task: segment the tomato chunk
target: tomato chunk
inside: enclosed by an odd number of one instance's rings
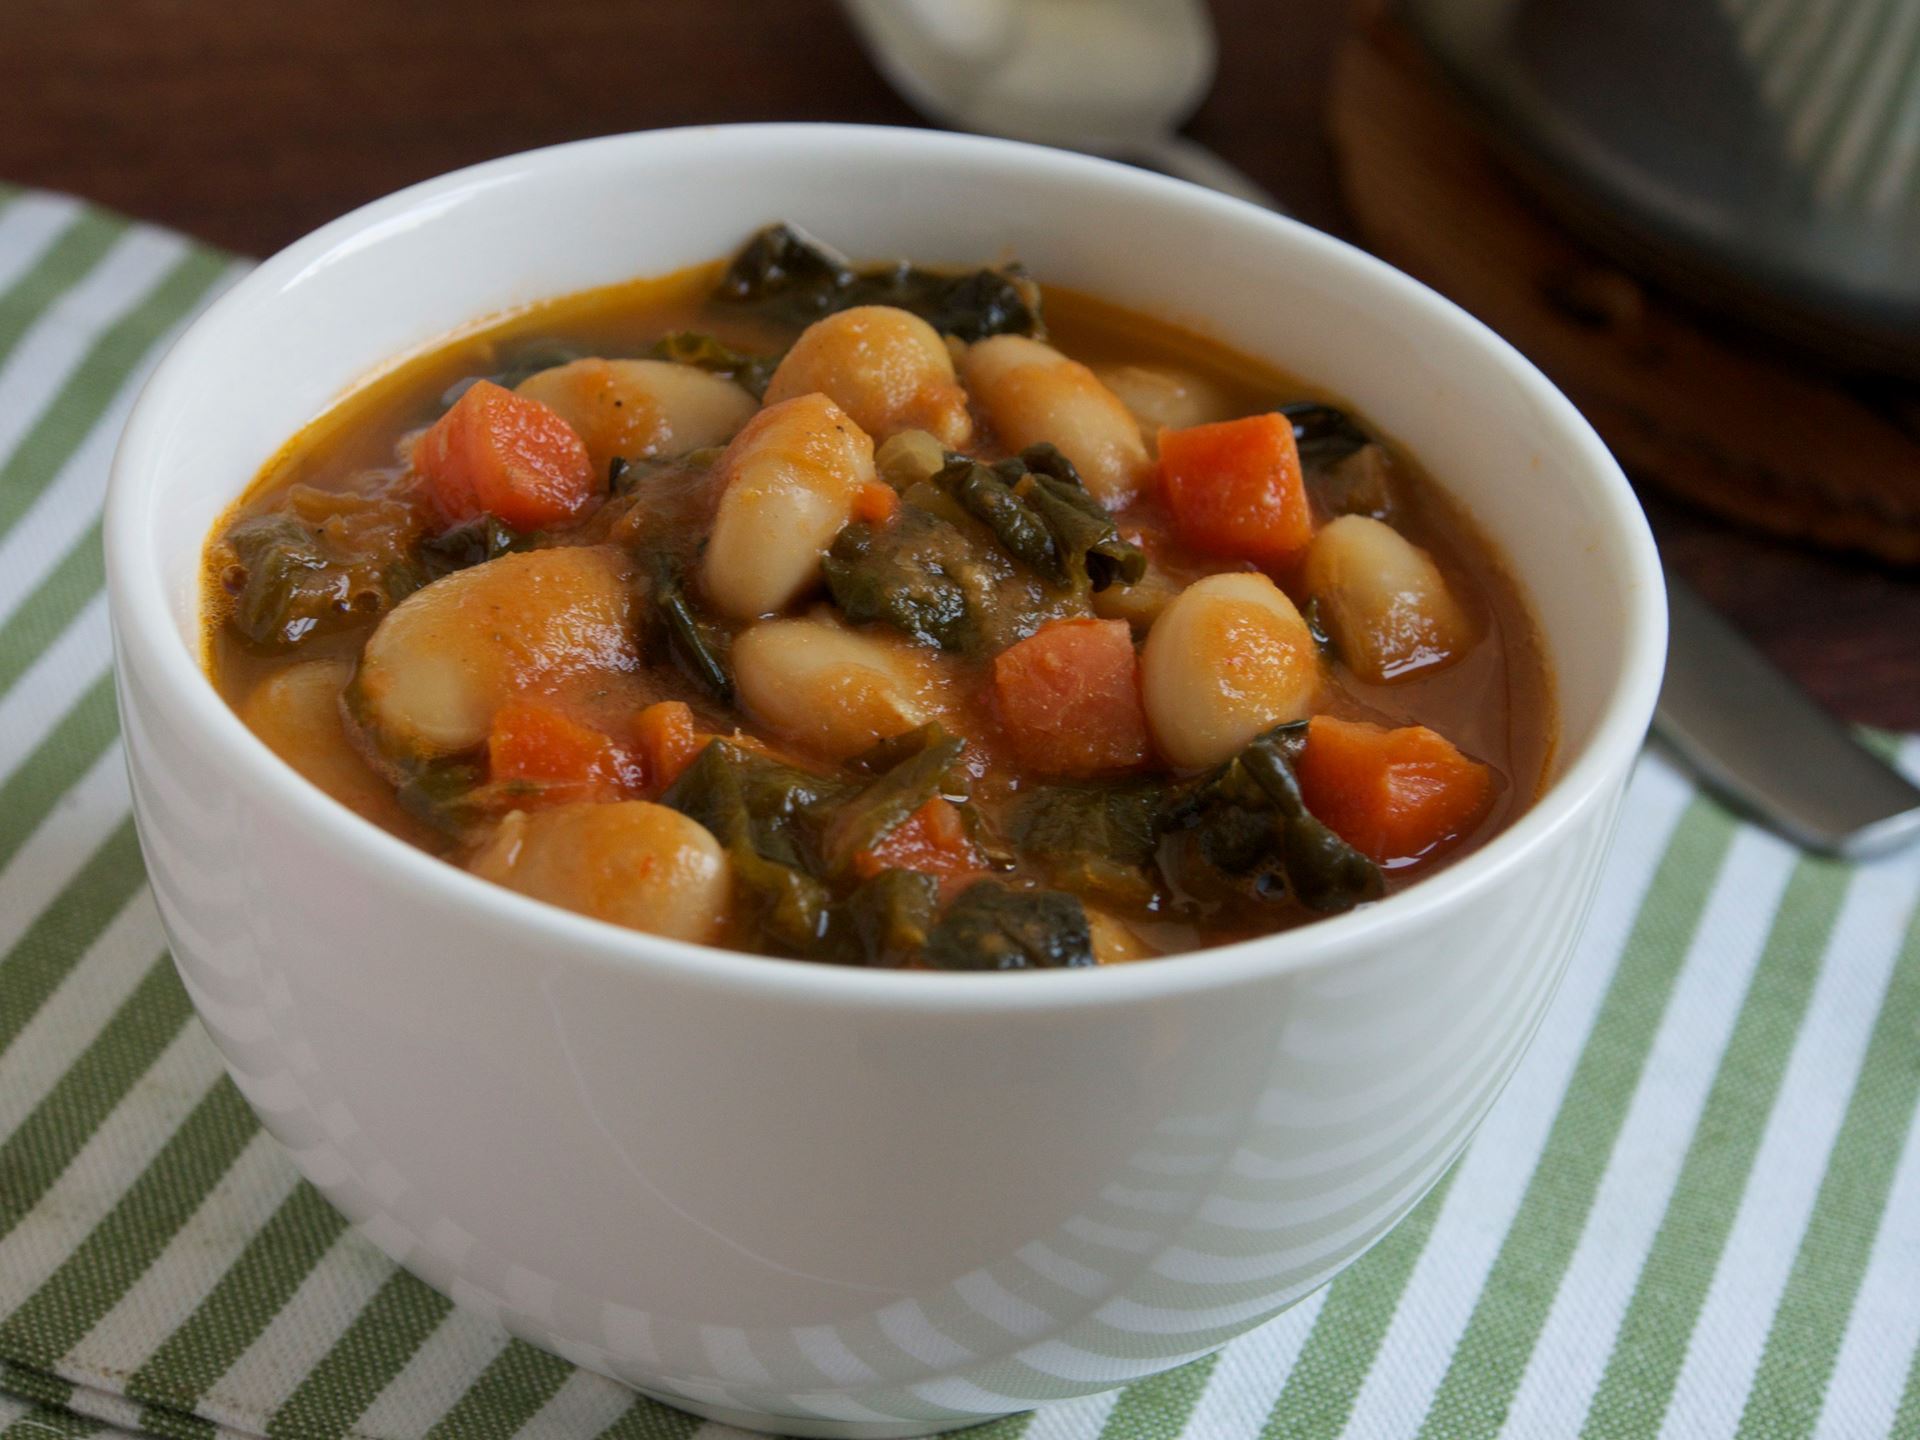
[[[1124,620],[1073,619],[1052,622],[995,657],[993,680],[995,700],[1002,727],[1019,760],[1028,767],[1058,775],[1089,776],[1126,770],[1142,764],[1148,753],[1148,733],[1130,627]]]
[[[636,757],[605,734],[577,722],[555,706],[525,698],[508,701],[495,713],[488,741],[489,776],[494,782],[526,784],[534,801],[546,803],[617,799],[639,792],[643,771]]]
[[[900,509],[899,495],[890,485],[877,481],[869,481],[861,485],[854,495],[852,511],[854,518],[878,526],[889,524]]]
[[[870,878],[887,869],[907,869],[942,877],[949,877],[985,871],[985,862],[968,835],[962,814],[955,806],[943,798],[935,797],[884,834],[872,848],[856,853],[852,867],[863,878]]]
[[[1312,540],[1311,516],[1292,424],[1283,414],[1272,413],[1158,433],[1158,449],[1162,486],[1179,535],[1196,548],[1269,566],[1288,562]]]
[[[412,458],[442,519],[452,525],[489,513],[516,529],[529,530],[562,523],[582,515],[601,488],[582,440],[559,414],[545,404],[484,380],[475,383],[419,440]]]
[[[660,701],[644,708],[634,721],[636,738],[645,767],[649,789],[656,794],[663,792],[692,764],[704,746],[703,738],[697,734],[691,708],[681,701]]]
[[[1492,799],[1493,783],[1489,767],[1462,754],[1450,741],[1423,725],[1393,729],[1321,715],[1312,718],[1297,770],[1307,809],[1354,847],[1383,865],[1430,856],[1468,832],[1484,815]]]

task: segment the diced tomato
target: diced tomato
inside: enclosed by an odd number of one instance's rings
[[[1354,847],[1383,865],[1427,856],[1467,833],[1484,815],[1492,799],[1493,783],[1489,767],[1462,754],[1452,743],[1424,725],[1392,729],[1320,715],[1312,718],[1297,769],[1304,801],[1311,812]]]
[[[1202,550],[1274,567],[1295,557],[1312,539],[1311,516],[1292,424],[1284,415],[1270,413],[1241,419],[1159,432],[1158,449],[1162,486],[1178,532],[1186,542]]]
[[[705,742],[696,732],[692,711],[683,701],[663,701],[647,706],[634,721],[637,744],[644,762],[649,789],[653,794],[664,792],[697,757]]]
[[[957,807],[937,796],[884,834],[872,848],[858,852],[853,861],[854,870],[863,878],[870,878],[887,869],[908,869],[945,878],[985,871],[985,862],[968,835],[963,817]]]
[[[899,494],[889,485],[878,481],[863,483],[855,493],[852,511],[854,518],[875,525],[884,525],[891,521],[900,508]]]
[[[643,774],[640,760],[605,734],[577,722],[554,705],[524,698],[509,701],[495,713],[488,742],[489,775],[493,782],[527,784],[532,800],[549,803],[617,799],[640,791]]]
[[[1138,668],[1129,625],[1123,620],[1073,619],[1052,622],[995,657],[993,679],[994,694],[1000,722],[1018,759],[1026,766],[1054,775],[1087,776],[1123,771],[1142,764],[1148,754],[1147,724],[1139,691]]]
[[[545,404],[487,381],[477,382],[418,440],[412,463],[427,480],[429,493],[442,519],[451,524],[490,514],[516,529],[527,530],[559,524],[577,517],[590,505],[600,487],[584,443],[561,416]]]

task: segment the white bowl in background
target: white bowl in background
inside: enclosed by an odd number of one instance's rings
[[[800,1434],[916,1435],[1127,1382],[1201,1355],[1322,1285],[1405,1213],[1467,1143],[1541,1019],[1580,927],[1656,692],[1664,645],[1664,594],[1645,522],[1617,466],[1569,403],[1518,354],[1447,301],[1352,247],[1254,207],[1119,165],[1004,142],[919,131],[785,125],[662,131],[589,141],[493,162],[412,188],[331,224],[259,267],[177,343],[138,401],[115,463],[105,535],[118,682],[141,841],[180,973],[241,1090],[311,1180],[397,1261],[528,1340],[699,1413]],[[1255,942],[1108,971],[991,975],[878,972],[736,955],[616,929],[485,884],[379,831],[295,776],[224,705],[200,667],[199,553],[214,521],[286,439],[371,372],[490,311],[717,257],[783,217],[858,255],[961,264],[1016,254],[1038,275],[1180,323],[1312,379],[1411,449],[1499,546],[1538,619],[1556,681],[1561,731],[1551,786],[1510,828],[1463,861],[1378,905]]]

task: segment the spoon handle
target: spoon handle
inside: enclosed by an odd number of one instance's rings
[[[1668,571],[1670,635],[1667,671],[1655,718],[1655,730],[1717,790],[1792,839],[1819,851],[1856,858],[1887,852],[1920,836],[1920,790],[1857,742],[1847,730],[1773,666],[1690,588]]]
[[[1270,192],[1208,148],[1177,134],[1170,134],[1129,146],[1129,155],[1162,172],[1284,214],[1287,210]]]

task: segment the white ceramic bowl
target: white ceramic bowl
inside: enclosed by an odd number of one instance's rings
[[[581,143],[494,162],[410,189],[339,220],[266,263],[217,303],[174,348],[138,403],[115,464],[106,535],[119,690],[142,844],[181,974],[243,1093],[313,1181],[379,1245],[429,1282],[537,1344],[703,1414],[809,1434],[920,1434],[1133,1380],[1205,1353],[1325,1283],[1406,1212],[1466,1143],[1538,1025],[1579,929],[1656,691],[1664,640],[1663,592],[1645,522],[1618,468],[1566,400],[1492,333],[1420,285],[1324,234],[1190,186],[1073,155],[950,134],[774,125],[658,132]],[[715,952],[612,928],[484,884],[378,831],[297,778],[239,723],[198,668],[198,555],[211,524],[279,445],[372,369],[501,307],[710,259],[774,217],[793,219],[858,255],[957,263],[1018,254],[1037,274],[1182,323],[1319,381],[1420,456],[1505,553],[1538,617],[1557,678],[1562,734],[1552,787],[1517,823],[1467,860],[1380,905],[1257,942],[1111,971],[994,975],[869,972]]]

